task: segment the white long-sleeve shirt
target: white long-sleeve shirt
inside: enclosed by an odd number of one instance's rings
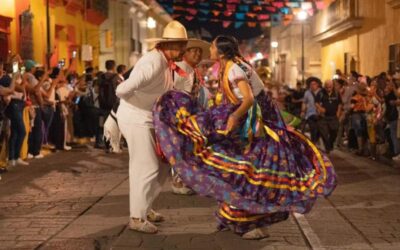
[[[153,50],[146,54],[138,61],[128,79],[117,86],[116,94],[121,100],[121,104],[135,110],[139,110],[146,113],[151,113],[152,108],[157,98],[173,87],[172,73],[168,65],[168,62],[163,53],[157,50]]]
[[[192,90],[194,79],[195,70],[185,61],[179,61],[181,62],[176,62],[176,65],[186,72],[187,76],[185,77],[181,76],[177,73],[175,71],[174,76],[174,85],[176,89],[190,93]]]

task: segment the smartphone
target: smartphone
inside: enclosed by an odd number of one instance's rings
[[[24,74],[26,69],[25,68],[23,65],[21,68],[21,75],[23,75]]]
[[[63,59],[59,61],[58,64],[58,68],[63,69],[65,65],[65,60]]]
[[[72,54],[72,58],[76,58],[77,54],[77,51],[73,51]]]
[[[19,67],[18,62],[14,62],[12,68],[13,68],[13,72],[14,74],[18,72],[19,71]]]
[[[76,96],[75,103],[75,104],[79,104],[80,99],[81,97],[79,95],[77,98]]]

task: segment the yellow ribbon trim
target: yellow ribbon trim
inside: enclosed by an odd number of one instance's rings
[[[234,64],[235,63],[231,60],[226,63],[223,78],[223,88],[224,92],[231,103],[236,104],[240,103],[239,102],[239,100],[232,91],[229,84],[228,74],[230,69]]]
[[[221,208],[220,210],[219,208],[219,212],[221,215],[229,220],[233,221],[242,222],[254,221],[264,217],[266,217],[266,215],[261,215],[245,217],[241,217],[237,218],[233,217],[228,214]]]
[[[264,125],[265,130],[267,134],[277,142],[280,142],[279,136],[276,133],[276,132],[271,129],[266,125]]]

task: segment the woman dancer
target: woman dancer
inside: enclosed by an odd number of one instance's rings
[[[220,90],[223,98],[218,98],[216,106],[203,112],[187,94],[175,91],[168,92],[161,97],[156,104],[153,111],[156,134],[165,157],[186,184],[199,194],[214,197],[219,203],[219,208],[216,214],[220,229],[229,229],[247,239],[258,239],[268,237],[266,226],[287,219],[289,212],[307,213],[311,209],[318,196],[329,196],[336,186],[336,176],[332,165],[328,158],[316,148],[314,144],[302,134],[286,127],[276,107],[264,92],[262,82],[250,65],[240,56],[237,39],[229,36],[218,36],[213,42],[210,49],[212,59],[220,62]]]

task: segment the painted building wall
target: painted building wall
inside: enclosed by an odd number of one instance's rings
[[[345,58],[343,54],[348,53],[355,61],[356,70],[363,74],[373,76],[388,70],[389,50],[389,45],[397,43],[400,43],[400,9],[394,9],[388,4],[386,0],[357,0],[358,10],[359,17],[363,18],[362,27],[350,30],[321,42],[322,48],[321,52],[322,64],[322,72],[323,78],[331,78],[333,75],[332,69],[334,64],[336,68],[344,71]]]
[[[130,5],[125,2],[122,3],[114,0],[109,0],[109,13],[108,18],[105,22],[101,24],[100,29],[100,49],[100,55],[99,66],[100,70],[105,70],[105,61],[110,60],[115,60],[117,64],[122,64],[129,65],[129,59],[131,52],[131,25],[129,9],[130,11]],[[111,32],[112,40],[112,45],[106,43],[106,37],[107,32]]]
[[[93,46],[93,66],[98,66],[98,61],[100,48],[99,39],[99,27],[84,20],[84,16],[80,10],[73,15],[68,13],[64,6],[61,5],[50,8],[50,14],[51,26],[50,30],[51,36],[51,43],[52,51],[56,53],[52,56],[55,62],[64,58],[66,59],[66,66],[68,66],[72,53],[70,49],[72,45],[77,45],[79,49],[82,44],[89,44]],[[33,59],[39,63],[45,64],[46,60],[47,44],[46,21],[46,8],[44,0],[1,0],[0,14],[14,19],[11,23],[11,31],[10,38],[12,55],[19,52],[19,23],[18,19],[20,14],[29,8],[33,16],[32,22],[33,32]],[[78,60],[77,70],[81,73],[84,68],[84,62]],[[56,32],[58,29],[58,34],[56,40]]]
[[[274,79],[280,84],[285,84],[295,88],[297,81],[302,79],[301,70],[301,64],[302,50],[301,46],[302,42],[301,35],[301,23],[297,22],[294,22],[287,26],[282,25],[271,28],[271,41],[278,41],[278,48],[271,48],[271,52],[273,64]],[[321,62],[321,48],[319,43],[315,43],[312,39],[311,27],[312,22],[307,21],[304,25],[304,46],[305,68],[305,79],[310,76],[314,76],[321,77],[321,70],[320,66]],[[285,58],[284,66],[282,59]]]

